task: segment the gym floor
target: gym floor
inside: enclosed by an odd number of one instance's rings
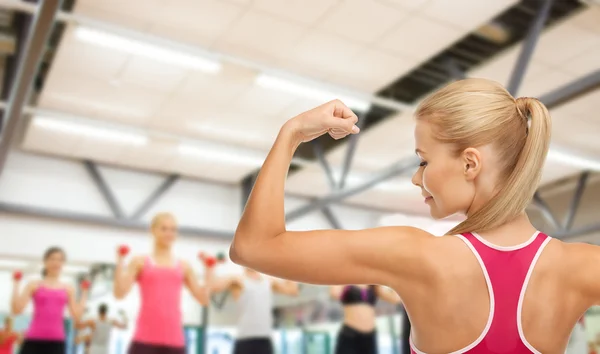
[[[62,274],[65,281],[75,284],[84,278],[93,280],[84,317],[93,318],[100,303],[109,304],[109,317],[135,319],[141,306],[137,288],[123,300],[115,299],[112,293],[116,248],[127,244],[132,254],[149,254],[151,247],[149,224],[155,213],[170,212],[180,225],[175,250],[202,277],[205,271],[198,252],[226,253],[255,177],[282,123],[295,115],[335,98],[340,98],[360,115],[361,134],[337,141],[325,136],[299,148],[286,183],[286,209],[289,229],[360,229],[386,225],[412,225],[442,235],[460,221],[459,217],[435,222],[410,179],[416,168],[412,111],[424,96],[445,83],[465,77],[485,77],[509,86],[513,95],[537,97],[549,107],[553,120],[552,143],[539,190],[527,211],[536,228],[563,240],[600,244],[600,141],[600,15],[599,1],[555,0],[547,13],[542,10],[546,0],[160,0],[0,0],[1,145],[0,149],[0,320],[9,315],[13,272],[20,270],[26,280],[39,279],[43,253],[50,245],[63,247],[68,260]],[[272,339],[279,354],[332,353],[341,318],[341,305],[330,299],[328,287],[305,285],[297,297],[276,296],[274,300],[275,326]],[[225,295],[214,296],[206,312],[184,291],[182,306],[189,353],[230,353],[236,333],[237,302]],[[402,306],[382,302],[376,307],[379,353],[398,354],[402,351]],[[600,309],[590,309],[572,337],[572,353],[596,353],[600,348]],[[124,354],[134,332],[131,326],[112,334],[110,353]],[[69,353],[83,353],[84,345],[74,343],[78,335],[66,316]],[[226,259],[216,270],[220,277],[242,274],[242,269]],[[31,321],[32,305],[13,320],[16,331],[24,331]]]

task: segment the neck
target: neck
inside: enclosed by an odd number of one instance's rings
[[[59,279],[60,275],[53,275],[49,274],[44,277],[44,280],[51,281],[57,281]]]
[[[498,227],[486,231],[481,234],[482,237],[499,246],[513,246],[524,242],[531,238],[531,237],[537,230],[531,223],[525,212],[522,213],[514,219]]]
[[[171,254],[171,248],[172,247],[163,245],[156,243],[154,245],[154,249],[153,253],[154,255],[159,257],[170,256]]]

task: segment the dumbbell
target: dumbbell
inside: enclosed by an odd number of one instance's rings
[[[118,251],[119,255],[124,257],[125,256],[129,254],[130,250],[128,246],[126,245],[121,245],[120,247],[119,245]]]
[[[82,282],[81,280],[80,286],[82,290],[89,290],[91,285],[91,282],[88,280],[83,280]]]
[[[206,254],[205,252],[200,252],[198,256],[201,261],[203,262],[206,267],[211,268],[215,266],[217,262],[217,258],[214,257]]]
[[[23,275],[24,274],[20,271],[15,271],[13,274],[13,280],[18,281],[20,281],[22,279]]]

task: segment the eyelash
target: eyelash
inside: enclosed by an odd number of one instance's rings
[[[419,166],[421,167],[425,167],[427,164],[427,162],[423,161],[421,162],[420,162]]]

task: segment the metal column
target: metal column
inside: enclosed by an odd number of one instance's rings
[[[179,175],[170,175],[142,204],[133,214],[130,219],[140,219],[151,207],[155,205],[158,200],[165,194],[180,177]]]
[[[123,219],[125,215],[124,214],[117,200],[95,164],[90,161],[84,161],[84,165],[86,169],[92,178],[98,189],[110,208],[115,218],[119,219]]]
[[[57,14],[60,8],[62,0],[45,0],[41,2],[33,19],[26,45],[24,47],[23,57],[17,68],[17,72],[14,79],[14,85],[11,91],[10,96],[4,118],[4,126],[0,140],[0,175],[2,174],[10,148],[14,138],[18,124],[22,117],[23,110],[29,98],[32,86],[54,23]]]

